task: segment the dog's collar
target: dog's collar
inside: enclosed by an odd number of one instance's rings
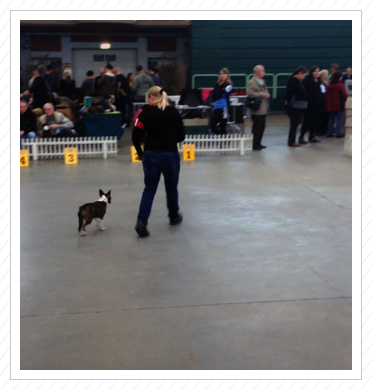
[[[108,200],[105,195],[101,195],[103,196],[97,201],[105,202],[108,203]]]

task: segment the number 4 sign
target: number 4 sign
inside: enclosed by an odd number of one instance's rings
[[[184,144],[183,147],[183,160],[186,161],[191,161],[195,160],[195,145],[193,144]]]

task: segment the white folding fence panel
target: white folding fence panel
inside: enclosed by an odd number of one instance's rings
[[[230,134],[221,136],[201,135],[188,135],[185,140],[181,143],[179,143],[178,150],[182,152],[183,144],[191,144],[195,145],[195,153],[230,153],[238,152],[242,155],[244,155],[246,151],[252,150],[253,135],[249,134]]]
[[[65,148],[70,147],[77,147],[77,154],[79,158],[88,158],[101,157],[105,158],[117,155],[117,137],[77,137],[75,138],[60,138],[54,139],[50,138],[30,139],[23,140],[23,148],[28,150],[30,156],[33,160],[44,159],[63,158],[65,154]]]

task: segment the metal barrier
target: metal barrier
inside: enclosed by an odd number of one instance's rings
[[[240,155],[244,155],[246,151],[252,150],[253,136],[252,134],[231,134],[222,136],[200,135],[188,135],[183,142],[178,144],[178,149],[181,153],[184,144],[191,144],[195,145],[195,153],[212,153],[217,154],[235,152],[239,152]]]
[[[278,89],[285,89],[287,85],[279,86],[278,81],[279,77],[285,76],[289,77],[292,73],[280,73],[276,74],[270,73],[266,73],[264,78],[268,77],[272,78],[272,85],[267,86],[268,90],[272,89],[271,98],[275,100],[278,96]],[[234,86],[234,88],[242,89],[243,87],[246,91],[249,80],[255,75],[250,73],[249,75],[243,74],[230,74],[230,77],[245,77],[246,79],[244,87]],[[192,76],[192,89],[195,89],[195,78],[200,77],[211,77],[218,78],[218,75],[214,74],[197,74]],[[198,87],[197,89],[211,88],[210,86],[206,86],[204,87]]]
[[[117,155],[117,137],[77,137],[75,138],[44,138],[28,139],[22,140],[22,148],[28,150],[30,156],[33,160],[44,159],[63,158],[65,155],[65,148],[70,147],[77,147],[77,154],[79,158],[87,158],[102,157],[105,159],[108,157]]]

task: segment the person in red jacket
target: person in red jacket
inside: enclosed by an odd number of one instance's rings
[[[336,71],[332,76],[331,80],[327,88],[327,110],[329,113],[328,127],[326,137],[333,137],[333,131],[335,119],[336,119],[336,138],[340,138],[345,137],[340,131],[343,122],[345,107],[345,102],[347,98],[347,92],[345,87],[342,81],[342,72]]]

